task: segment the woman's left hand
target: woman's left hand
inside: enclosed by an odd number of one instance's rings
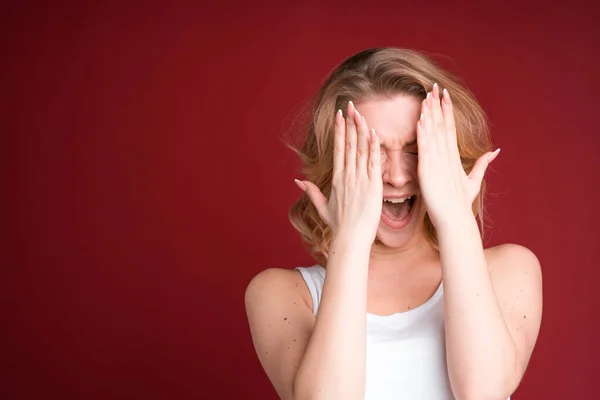
[[[498,154],[499,150],[486,153],[478,159],[468,176],[463,169],[457,143],[457,137],[452,104],[448,91],[444,89],[442,97],[440,94],[440,88],[436,83],[433,89],[422,103],[421,112],[421,117],[417,125],[418,161],[418,174],[421,192],[427,211],[432,222],[437,229],[444,227],[452,223],[452,218],[459,216],[472,215],[472,205],[481,188],[481,184],[486,170],[488,166]]]

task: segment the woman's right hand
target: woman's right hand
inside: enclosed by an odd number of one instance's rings
[[[334,237],[343,236],[355,242],[365,240],[370,246],[375,238],[381,215],[383,196],[383,186],[381,172],[381,157],[379,140],[374,130],[369,130],[365,120],[354,107],[353,103],[349,102],[347,112],[347,118],[344,119],[341,109],[336,113],[335,120],[334,149],[332,188],[330,198],[326,198],[315,184],[308,181],[296,181],[299,187],[305,192],[323,220],[332,228]]]

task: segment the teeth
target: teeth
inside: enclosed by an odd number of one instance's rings
[[[402,203],[408,199],[410,199],[412,196],[403,198],[390,199],[384,199],[384,202],[397,203]]]

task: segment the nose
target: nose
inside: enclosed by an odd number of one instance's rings
[[[386,161],[382,167],[383,174],[382,178],[383,182],[395,187],[399,188],[409,183],[412,179],[412,175],[408,164],[403,157],[403,151],[388,151]]]

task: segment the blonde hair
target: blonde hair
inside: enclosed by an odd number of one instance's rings
[[[365,100],[402,94],[413,96],[421,101],[437,82],[441,88],[448,89],[452,97],[459,149],[462,165],[466,173],[470,172],[478,158],[492,149],[486,115],[469,90],[458,82],[457,78],[440,68],[426,56],[415,51],[395,48],[375,48],[362,51],[350,57],[334,69],[317,93],[311,112],[312,117],[309,123],[308,132],[301,147],[289,145],[300,157],[304,166],[302,172],[306,178],[317,186],[328,199],[330,194],[333,163],[333,148],[334,114],[339,109],[346,110],[347,103],[351,100],[357,103]],[[290,222],[300,233],[305,243],[309,245],[313,258],[325,264],[330,244],[332,232],[305,194],[292,207],[289,213]],[[480,193],[473,203],[473,211],[483,228],[484,197],[486,184],[484,179]],[[437,247],[437,236],[434,226],[426,214],[425,223],[427,238]]]

